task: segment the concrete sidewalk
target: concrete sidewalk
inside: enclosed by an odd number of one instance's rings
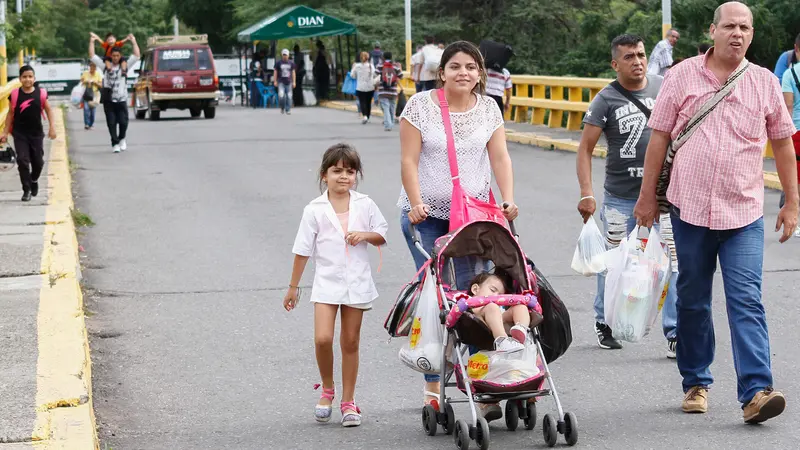
[[[91,397],[91,371],[80,284],[80,271],[75,226],[72,218],[73,204],[63,113],[60,108],[54,108],[54,123],[58,137],[53,141],[45,140],[45,167],[41,178],[39,195],[27,204],[20,201],[22,194],[17,169],[0,173],[0,310],[0,403],[0,450],[29,448],[90,450],[98,448]]]

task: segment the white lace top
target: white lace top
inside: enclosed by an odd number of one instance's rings
[[[413,95],[408,101],[401,116],[422,133],[422,145],[418,171],[421,195],[423,202],[431,207],[430,216],[438,219],[449,220],[452,187],[445,133],[438,101],[431,98],[432,92],[426,91]],[[484,96],[477,95],[478,101],[472,109],[461,113],[451,112],[451,121],[453,129],[461,186],[471,196],[487,202],[491,183],[492,174],[488,155],[487,144],[493,133],[505,122],[494,99]],[[410,211],[411,205],[405,191],[402,187],[397,206],[405,211]]]

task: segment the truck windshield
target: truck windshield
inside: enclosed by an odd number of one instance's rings
[[[157,70],[162,71],[180,71],[197,70],[197,64],[194,49],[166,49],[158,51],[158,61]]]

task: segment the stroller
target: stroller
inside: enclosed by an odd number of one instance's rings
[[[439,301],[441,326],[445,328],[440,376],[440,402],[435,401],[422,409],[422,424],[427,435],[434,436],[440,424],[446,435],[454,434],[456,447],[461,450],[469,448],[472,439],[484,450],[489,448],[490,436],[488,423],[476,408],[476,403],[496,403],[505,399],[504,417],[507,428],[511,431],[516,430],[522,418],[526,430],[532,430],[536,423],[536,399],[552,395],[558,414],[555,418],[547,413],[542,420],[543,439],[550,448],[556,444],[559,433],[564,435],[568,445],[576,445],[578,437],[577,423],[574,413],[564,413],[553,380],[543,353],[538,326],[542,323],[541,308],[538,304],[536,276],[517,240],[518,236],[512,221],[509,229],[491,221],[474,221],[436,240],[432,256],[425,251],[413,225],[410,230],[415,247],[429,260],[429,269],[435,278]],[[535,352],[536,370],[529,372],[532,376],[505,384],[473,378],[469,375],[475,364],[470,360],[469,368],[465,363],[470,345],[480,351],[494,350],[492,333],[484,322],[471,313],[470,308],[488,301],[504,306],[520,304],[528,306],[532,320],[525,353]],[[464,257],[479,258],[493,263],[495,267],[504,271],[513,282],[513,290],[510,295],[470,298],[462,292],[446,288],[447,280],[455,287],[457,281],[463,286],[468,280],[456,280],[453,259]],[[455,418],[452,403],[468,403],[471,413],[471,421]],[[455,387],[464,393],[467,398],[448,397],[446,389]]]

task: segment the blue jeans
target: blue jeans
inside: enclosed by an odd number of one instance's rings
[[[256,108],[261,106],[261,95],[259,91],[255,80],[251,80],[250,87],[250,107]]]
[[[449,233],[449,221],[428,217],[426,220],[416,225],[416,229],[420,237],[422,247],[431,255],[436,239]],[[486,267],[478,267],[478,259],[459,258],[454,261],[456,276],[456,284],[463,289],[467,289],[467,285],[474,277],[478,270],[486,270]],[[402,231],[415,263],[418,271],[427,260],[418,250],[414,245],[410,232],[409,227],[410,222],[406,211],[401,211],[401,225]],[[439,375],[434,375],[424,374],[425,382],[438,382],[440,379]]]
[[[606,192],[600,214],[604,233],[607,240],[606,244],[608,249],[616,248],[622,238],[630,234],[636,226],[636,218],[632,215],[637,199],[626,199],[615,196]],[[676,305],[678,272],[673,255],[673,272],[670,279],[666,298],[662,310],[662,328],[664,336],[668,339],[674,339],[676,335],[677,318]],[[597,276],[597,292],[594,303],[595,315],[596,322],[605,323],[604,308],[604,295],[606,276],[603,272]],[[670,229],[663,216],[659,227],[664,226],[662,237],[670,247],[671,251],[675,252]]]
[[[291,83],[287,84],[282,83],[278,82],[278,95],[280,103],[281,108],[286,112],[290,112],[292,104],[293,99],[292,98],[292,87]]]
[[[737,375],[737,390],[739,402],[746,406],[758,391],[772,385],[771,365],[769,339],[761,288],[763,271],[764,229],[763,217],[742,228],[729,230],[713,230],[681,221],[679,209],[673,208],[671,215],[682,274],[678,281],[677,365],[683,378],[684,393],[694,386],[709,386],[714,381],[709,368],[714,358],[715,348],[715,336],[712,317],[712,289],[717,260],[719,259],[724,288],[735,370]]]
[[[386,130],[391,130],[393,129],[396,106],[396,97],[385,97],[381,96],[380,99],[380,104],[383,112],[384,120],[384,126]]]
[[[96,113],[95,107],[91,107],[88,102],[84,100],[83,103],[83,108],[84,122],[86,127],[93,127],[95,120],[95,111]]]
[[[416,82],[415,83],[415,88],[416,92],[423,92],[424,90],[424,86],[423,82],[418,82],[420,81]]]

